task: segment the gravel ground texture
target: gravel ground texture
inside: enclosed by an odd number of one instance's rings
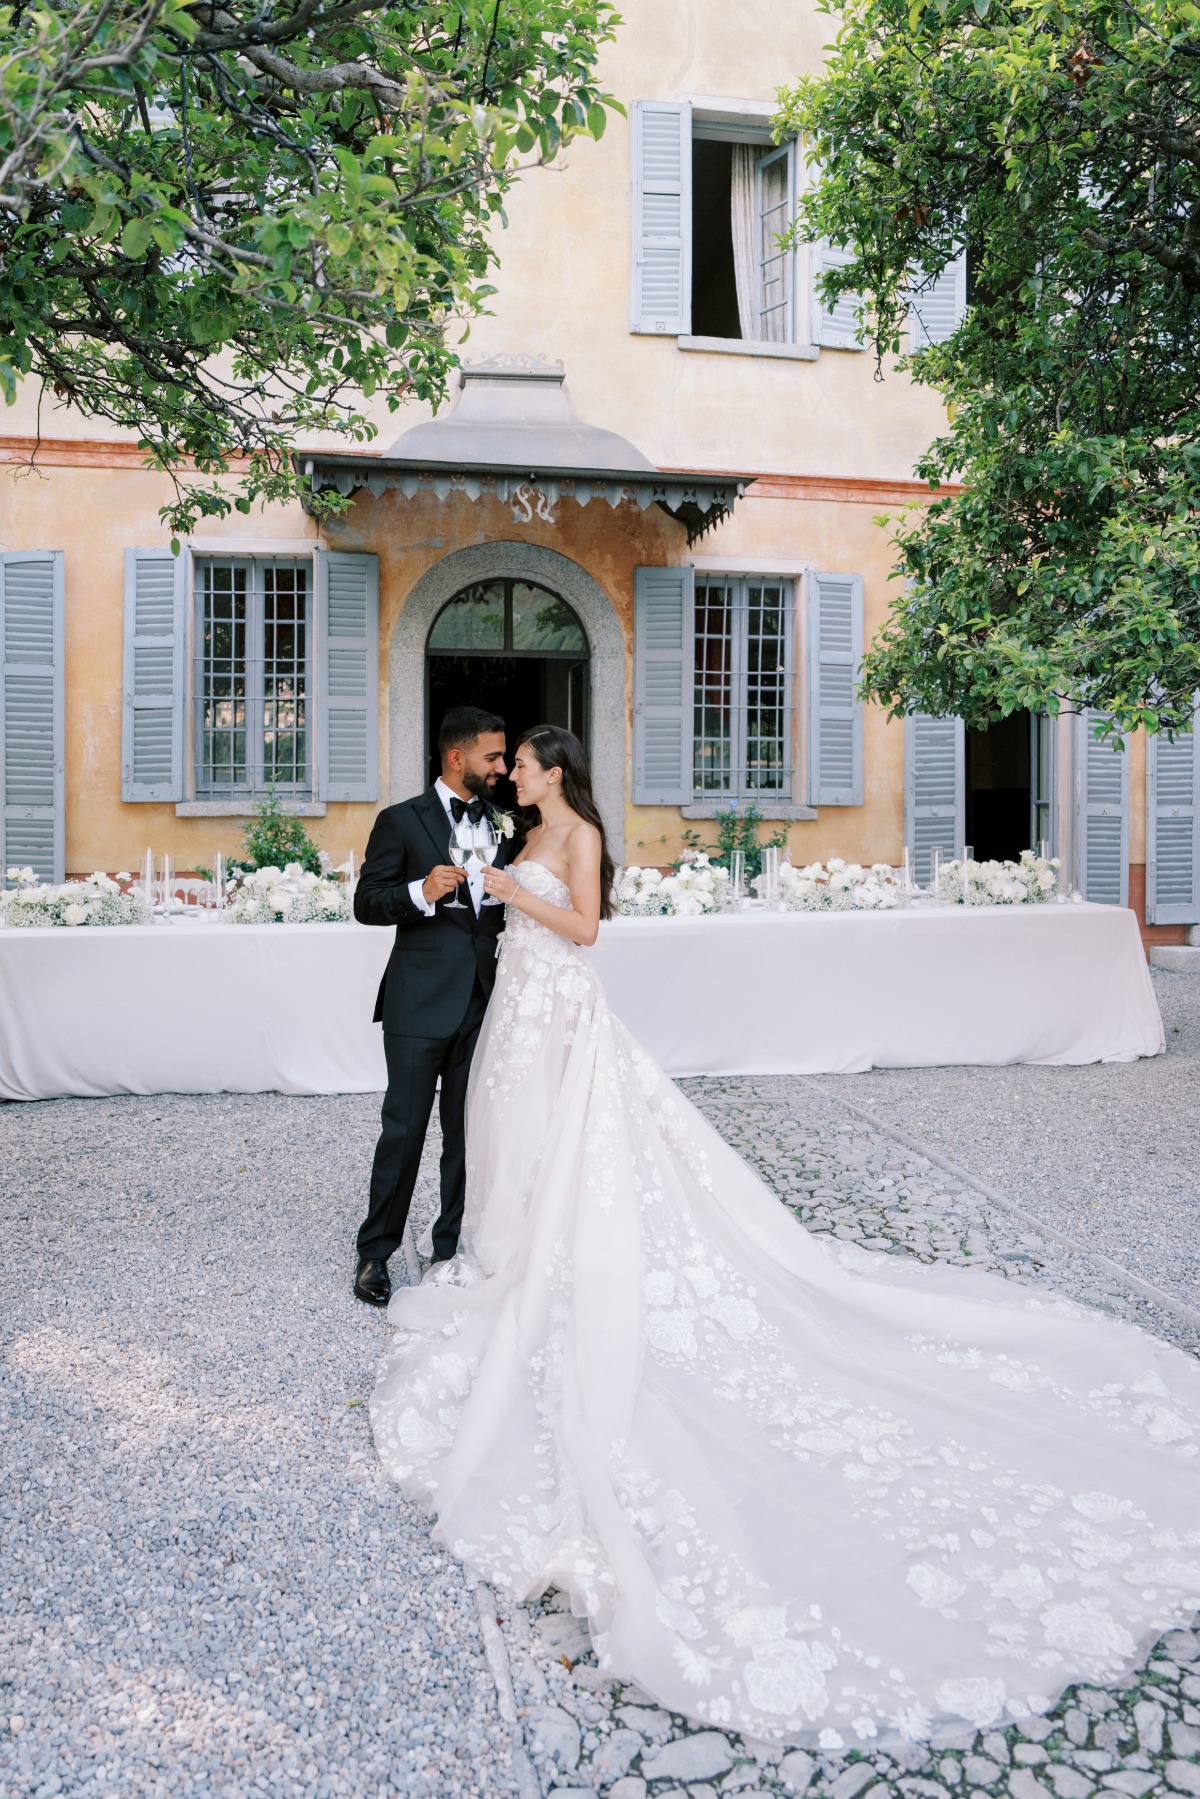
[[[693,1727],[596,1669],[585,1632],[553,1593],[531,1607],[501,1605],[429,1542],[423,1519],[377,1470],[364,1411],[386,1323],[350,1298],[351,1244],[378,1117],[372,1096],[223,1095],[0,1106],[0,1207],[6,1251],[0,1276],[0,1413],[5,1429],[0,1497],[0,1799],[117,1795],[604,1795],[606,1799],[714,1799],[725,1793],[912,1799],[1200,1799],[1200,1636],[1171,1632],[1122,1691],[1070,1691],[1053,1716],[948,1749],[824,1760]],[[1084,1252],[1088,1243],[1181,1299],[1197,1263],[1196,1160],[1184,1171],[1200,1064],[1200,980],[1157,976],[1172,1051],[1164,1059],[1112,1068],[932,1070],[834,1079],[694,1081],[686,1089],[809,1227],[894,1253],[974,1263],[1054,1286],[1200,1351],[1197,1323],[1141,1294]],[[843,1097],[869,1108],[1078,1241],[1066,1246],[845,1107]],[[435,1199],[431,1142],[415,1209],[419,1227]]]
[[[1150,1281],[1200,1310],[1200,976],[1153,970],[1152,976],[1166,1028],[1167,1055],[1129,1063],[1063,1067],[1013,1066],[873,1071],[858,1075],[814,1077],[821,1090],[851,1100],[935,1150],[1067,1234],[1087,1240]]]
[[[462,1567],[431,1546],[423,1518],[378,1469],[364,1407],[384,1337],[383,1319],[350,1298],[351,1244],[379,1114],[373,1096],[305,1100],[272,1094],[114,1099],[0,1107],[3,1224],[0,1542],[0,1792],[7,1799],[116,1794],[497,1795],[516,1792],[510,1727],[502,1720]]]

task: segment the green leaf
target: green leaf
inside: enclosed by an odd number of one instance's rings
[[[154,237],[152,222],[147,218],[139,217],[131,219],[125,224],[121,237],[121,247],[124,254],[133,260],[139,260],[144,256]]]

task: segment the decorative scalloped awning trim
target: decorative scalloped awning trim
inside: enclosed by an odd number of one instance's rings
[[[582,506],[602,500],[614,509],[629,501],[644,510],[656,504],[685,524],[689,546],[731,513],[735,502],[742,497],[753,476],[604,471],[516,470],[428,467],[334,454],[303,457],[303,471],[316,493],[331,486],[345,496],[365,489],[375,497],[390,489],[409,499],[429,493],[442,502],[459,493],[475,501],[486,496],[511,505],[515,521],[555,523],[555,509],[565,499]]]

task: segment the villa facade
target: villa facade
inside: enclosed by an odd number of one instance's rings
[[[932,846],[1008,856],[1048,838],[1088,897],[1145,911],[1163,941],[1200,917],[1198,781],[1192,741],[1112,751],[1084,719],[1019,716],[983,734],[950,720],[891,721],[855,698],[856,663],[895,595],[886,514],[927,498],[912,469],[942,421],[936,400],[856,346],[849,308],[824,309],[814,292],[829,246],[781,253],[777,240],[807,173],[798,145],[770,141],[775,87],[818,63],[830,22],[814,8],[697,0],[630,0],[601,79],[628,106],[599,143],[580,140],[511,196],[492,313],[473,325],[453,406],[380,415],[380,437],[362,450],[316,441],[301,452],[310,480],[354,495],[342,518],[320,528],[298,503],[207,526],[174,557],[159,518],[170,484],[142,467],[137,446],[31,394],[0,418],[3,857],[46,875],[135,867],[148,844],[193,867],[238,850],[244,816],[273,787],[336,860],[363,848],[375,811],[427,784],[437,720],[446,706],[466,699],[499,710],[515,729],[546,717],[572,726],[588,743],[605,820],[626,860],[665,864],[734,800],[787,825],[793,859],[899,860],[905,842],[922,868]],[[953,267],[918,303],[911,330],[932,339],[952,329],[965,302],[965,270]]]

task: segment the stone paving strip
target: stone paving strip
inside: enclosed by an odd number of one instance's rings
[[[949,1750],[819,1759],[692,1726],[596,1670],[584,1630],[552,1592],[537,1606],[509,1607],[430,1544],[424,1521],[377,1469],[364,1410],[386,1324],[349,1298],[350,1245],[377,1123],[376,1098],[212,1095],[0,1107],[0,1413],[5,1429],[0,1497],[0,1799],[57,1799],[57,1795],[385,1796],[650,1799],[799,1794],[832,1799],[1088,1799],[1091,1794],[1200,1799],[1200,1638],[1171,1632],[1136,1680],[1117,1693],[1074,1689],[1053,1716]],[[1182,1312],[1156,1306],[1108,1270],[1026,1224],[806,1081],[688,1082],[689,1093],[806,1224],[876,1249],[994,1267],[1016,1279],[1043,1281],[1195,1348],[1199,1339]],[[418,1225],[433,1207],[437,1144],[429,1144],[416,1211]]]

